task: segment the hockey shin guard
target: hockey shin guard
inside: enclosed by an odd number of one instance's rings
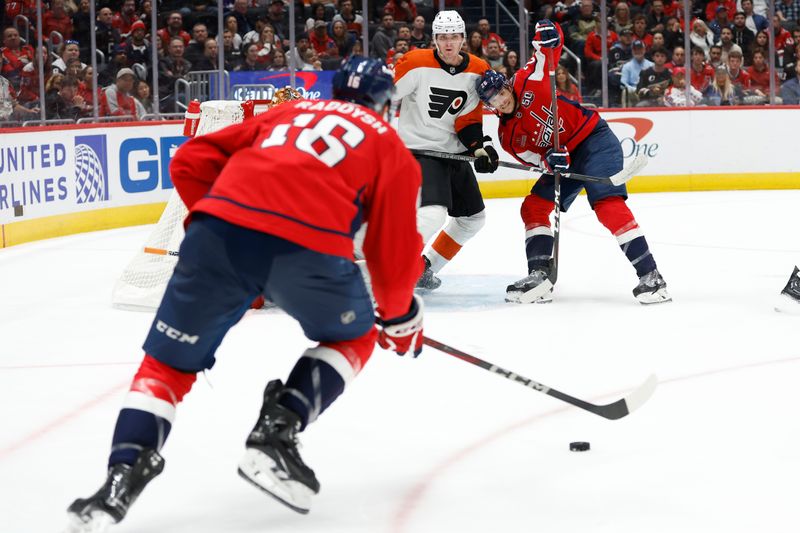
[[[532,193],[525,198],[521,207],[521,216],[525,226],[525,248],[529,273],[535,270],[547,270],[552,253],[554,238],[550,223],[550,214],[554,208],[554,202],[546,200],[537,195]]]
[[[613,196],[597,201],[593,207],[598,219],[616,238],[623,252],[636,270],[637,276],[642,276],[656,269],[656,264],[643,233],[627,205],[622,197]]]
[[[329,343],[322,343],[317,347],[306,350],[294,367],[287,380],[283,394],[278,403],[288,408],[300,416],[303,429],[312,422],[333,403],[360,371],[371,355],[377,338],[377,330],[373,326],[368,333],[356,339]]]
[[[486,219],[485,210],[467,217],[458,217],[451,219],[447,225],[439,234],[426,255],[429,259],[431,263],[431,268],[434,273],[439,272],[461,249],[466,242],[473,237],[484,227]]]
[[[177,405],[191,388],[196,379],[196,374],[181,372],[146,354],[133,381],[119,413],[113,437],[109,465],[121,463],[133,465],[142,449],[149,448],[159,451],[167,438],[173,422]]]

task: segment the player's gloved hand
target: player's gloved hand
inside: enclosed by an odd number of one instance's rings
[[[415,294],[408,312],[404,315],[388,320],[378,319],[378,324],[381,328],[378,338],[378,343],[382,348],[395,351],[399,355],[404,355],[411,349],[415,358],[421,354],[423,341],[423,300]]]
[[[558,150],[551,148],[546,154],[544,161],[546,169],[548,172],[552,173],[556,171],[560,172],[564,172],[569,168],[571,160],[570,159],[570,155],[566,147],[563,144]]]
[[[472,155],[476,158],[474,164],[475,170],[479,173],[493,173],[498,169],[499,156],[493,145],[489,136],[485,136],[483,139],[483,145],[475,150]]]
[[[534,37],[531,44],[535,47],[552,48],[558,47],[561,43],[561,38],[559,32],[554,23],[547,19],[543,19],[536,23],[534,33]]]

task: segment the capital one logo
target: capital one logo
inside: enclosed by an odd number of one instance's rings
[[[463,91],[440,88],[431,86],[430,88],[429,109],[429,117],[440,119],[448,112],[452,115],[456,115],[466,105],[467,97],[467,93]]]
[[[635,157],[641,154],[645,154],[648,158],[652,158],[657,155],[660,145],[655,142],[646,142],[645,138],[652,129],[654,125],[652,120],[644,118],[632,117],[627,118],[607,119],[608,124],[619,124],[625,126],[619,126],[613,129],[620,140],[620,144],[622,149],[624,158]]]

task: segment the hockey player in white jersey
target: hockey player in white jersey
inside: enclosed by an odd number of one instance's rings
[[[471,155],[475,157],[475,170],[480,173],[493,173],[498,167],[498,155],[490,140],[483,132],[483,106],[476,92],[476,82],[489,67],[485,60],[460,51],[466,37],[464,21],[456,11],[440,11],[432,23],[434,48],[413,50],[405,54],[395,65],[396,102],[400,102],[399,135],[409,149]],[[418,212],[418,230],[426,244],[444,226],[423,257],[425,270],[418,283],[417,288],[431,290],[438,288],[441,282],[435,274],[449,262],[467,241],[481,229],[485,222],[485,208],[476,177],[469,163],[416,155],[422,169],[423,181],[420,208]]]

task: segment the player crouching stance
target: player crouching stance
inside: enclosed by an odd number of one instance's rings
[[[422,347],[422,301],[412,293],[421,271],[422,242],[416,228],[416,205],[421,183],[420,168],[383,116],[393,90],[392,75],[381,61],[353,56],[333,78],[333,101],[291,101],[241,124],[190,140],[182,146],[171,163],[171,176],[190,213],[179,260],[143,347],[146,353],[118,417],[112,443],[107,481],[95,494],[75,501],[68,509],[72,531],[98,532],[123,519],[143,489],[165,467],[160,451],[170,431],[178,404],[193,386],[197,372],[213,367],[215,351],[229,329],[244,315],[254,297],[263,293],[300,323],[306,336],[320,344],[303,352],[284,385],[278,379],[267,384],[259,417],[246,442],[246,452],[238,467],[240,475],[294,510],[305,514],[320,486],[312,469],[304,463],[297,449],[298,434],[328,408],[367,362],[376,342],[401,354],[411,351],[418,355]],[[364,249],[382,329],[378,330],[371,300],[352,257],[354,232],[368,220]]]
[[[526,230],[525,241],[529,275],[507,287],[507,301],[520,302],[523,295],[548,279],[554,239],[550,224],[550,214],[554,208],[554,170],[567,171],[608,178],[623,169],[623,157],[619,141],[603,119],[594,111],[562,97],[557,98],[561,147],[557,150],[553,149],[552,99],[545,48],[551,48],[554,65],[558,63],[564,37],[559,27],[546,19],[537,23],[533,43],[533,58],[508,82],[502,74],[487,70],[477,87],[482,100],[496,111],[500,118],[498,133],[503,148],[521,162],[532,166],[542,163],[550,171],[539,178],[522,204],[521,213]],[[565,212],[584,187],[590,203],[598,219],[616,238],[622,250],[636,270],[639,281],[632,294],[643,304],[659,303],[671,300],[644,236],[626,203],[627,187],[561,178],[561,211]],[[552,291],[533,301],[548,302],[552,300]]]

